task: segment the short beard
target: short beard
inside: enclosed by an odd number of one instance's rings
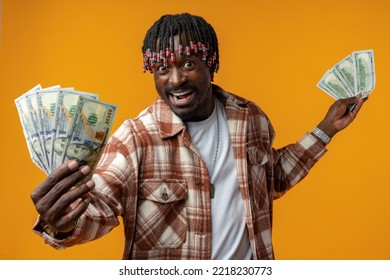
[[[198,103],[196,107],[191,110],[178,114],[176,113],[178,117],[180,117],[184,123],[188,121],[191,122],[199,121],[198,120],[193,118],[196,117],[196,116],[200,108],[207,107],[207,105],[210,101],[211,102],[214,97],[212,93],[211,86],[211,84],[208,90],[209,92],[210,90],[211,94],[206,96],[200,103]]]

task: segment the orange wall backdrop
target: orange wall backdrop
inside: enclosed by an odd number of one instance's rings
[[[390,127],[390,66],[390,2],[386,0],[360,0],[338,1],[289,0],[273,1],[252,0],[228,1],[199,1],[51,0],[2,0],[1,4],[0,95],[1,132],[0,205],[1,220],[0,243],[0,259],[121,259],[123,244],[123,227],[119,227],[106,237],[90,243],[59,251],[52,248],[31,231],[37,215],[28,195],[46,177],[30,160],[15,106],[14,99],[37,84],[47,87],[55,84],[101,94],[99,99],[120,105],[114,129],[127,117],[134,117],[156,98],[152,76],[142,73],[141,44],[146,31],[162,14],[188,11],[203,16],[213,25],[219,35],[221,68],[214,81],[226,89],[257,102],[270,117],[277,133],[275,148],[295,141],[319,123],[334,100],[317,88],[316,84],[326,70],[354,50],[374,49],[377,75],[377,87],[353,124],[334,138],[328,147],[329,151],[304,181],[275,203],[273,236],[277,259],[390,259],[390,192],[389,151]]]

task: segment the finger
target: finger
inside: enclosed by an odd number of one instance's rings
[[[69,207],[79,199],[85,197],[87,193],[88,193],[94,188],[95,184],[93,180],[89,180],[88,182],[82,184],[76,188],[73,189],[62,195],[54,204],[50,209],[49,214],[52,219],[56,219],[59,217],[65,216],[64,214],[68,209],[69,211]]]
[[[78,169],[79,165],[76,161],[73,160],[68,162],[61,165],[57,168],[32,192],[30,196],[34,203],[35,204],[43,197],[61,180],[65,177],[73,173]]]
[[[352,105],[353,104],[359,100],[361,99],[362,95],[360,92],[358,95],[351,97],[343,99],[338,99],[340,100],[342,104],[348,105]]]
[[[344,113],[347,115],[349,115],[350,112],[354,110],[360,100],[362,100],[362,96],[363,96],[360,92],[359,94],[353,97],[343,99],[339,99],[340,103],[338,104],[342,104],[343,109],[344,111],[344,105],[347,109]]]
[[[78,204],[70,211],[65,215],[57,220],[57,225],[56,223],[55,227],[58,231],[67,232],[73,229],[77,221],[80,217],[87,209],[89,205],[90,201],[90,197],[87,197],[81,200],[80,200]]]
[[[363,105],[363,103],[368,99],[366,98],[361,98],[357,103],[353,110],[351,111],[352,115],[353,113],[354,119],[358,113]]]
[[[75,201],[85,198],[87,193],[94,188],[95,184],[91,179],[87,182],[82,184],[78,187],[67,193],[60,198],[51,208],[47,208],[45,205],[41,206],[41,204],[37,204],[37,209],[40,214],[42,219],[53,228],[58,229],[58,221],[69,214],[73,209],[77,202]],[[42,209],[39,208],[42,207]]]
[[[91,172],[90,168],[87,166],[82,166],[75,172],[67,177],[66,177],[59,182],[48,192],[46,196],[41,199],[46,203],[48,203],[51,208],[52,204],[56,201],[63,195],[71,189],[78,185],[81,181],[85,179],[87,175]],[[45,201],[47,199],[50,201]]]
[[[36,209],[40,215],[51,214],[51,212],[47,213],[50,209],[56,202],[59,199],[70,189],[76,185],[83,180],[90,171],[90,169],[87,165],[80,168],[80,169],[66,177],[53,186],[50,191],[43,196],[38,199],[34,201]]]

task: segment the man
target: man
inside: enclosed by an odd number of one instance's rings
[[[125,236],[124,259],[274,259],[271,236],[273,199],[281,196],[307,175],[308,171],[326,151],[325,146],[334,135],[352,122],[364,102],[359,96],[335,102],[313,132],[307,133],[296,143],[277,150],[272,148],[274,131],[268,118],[258,106],[251,102],[226,91],[212,83],[214,74],[219,68],[218,39],[213,29],[203,18],[187,14],[162,16],[147,32],[142,49],[144,56],[144,71],[152,71],[159,98],[136,118],[126,120],[110,139],[95,170],[92,179],[79,183],[92,173],[88,166],[81,166],[75,161],[69,161],[58,168],[30,194],[40,216],[34,230],[55,248],[63,248],[97,239],[119,224],[117,216],[123,217]],[[350,112],[347,106],[357,103],[356,107]]]

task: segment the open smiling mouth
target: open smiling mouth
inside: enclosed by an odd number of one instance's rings
[[[169,95],[171,97],[171,101],[176,105],[185,105],[190,102],[194,93],[192,90],[185,90],[187,91],[175,92],[170,92]]]

